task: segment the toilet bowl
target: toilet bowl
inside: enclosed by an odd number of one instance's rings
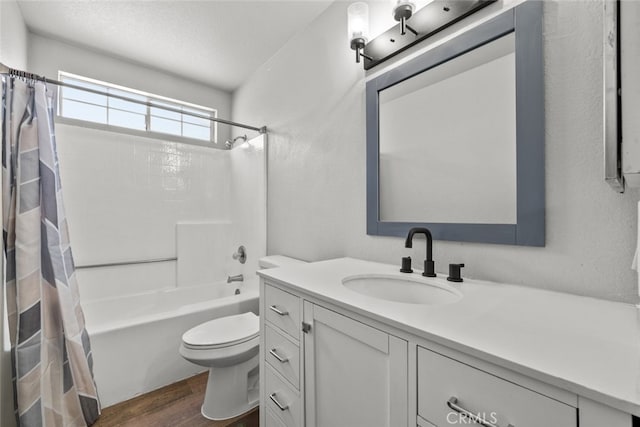
[[[196,326],[183,334],[179,351],[182,357],[191,362],[209,368],[209,373],[204,400],[201,410],[203,417],[214,420],[222,420],[234,417],[244,413],[257,406],[259,402],[258,350],[259,346],[259,317],[251,312],[215,319]]]
[[[191,362],[209,368],[209,376],[201,412],[204,417],[214,420],[223,420],[235,417],[250,410],[259,404],[259,317],[251,312],[215,319],[201,324],[189,330],[183,334],[179,351],[182,357]],[[262,257],[259,261],[260,268],[272,268],[305,263],[296,259],[278,255]]]

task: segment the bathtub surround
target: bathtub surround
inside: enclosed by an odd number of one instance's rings
[[[183,221],[228,220],[230,213],[228,207],[230,176],[228,152],[219,150],[182,144],[168,141],[61,124],[57,129],[62,183],[65,187],[71,236],[78,266],[115,262],[170,258],[175,258],[177,237],[176,224]],[[176,260],[158,263],[78,270],[82,301],[128,295],[176,286]]]
[[[3,97],[6,101],[2,119],[3,129],[2,148],[3,152],[2,191],[4,246],[6,265],[5,282],[10,335],[15,376],[14,380],[16,416],[21,427],[40,427],[64,425],[92,425],[100,414],[100,405],[92,372],[93,357],[82,310],[61,189],[54,129],[54,92],[46,90],[45,84],[6,76],[3,80]]]
[[[222,281],[224,274],[229,263],[229,235],[232,225],[231,221],[216,221],[214,222],[178,222],[176,226],[177,280],[177,286],[191,286]]]
[[[232,275],[242,273],[251,278],[257,267],[257,259],[266,252],[265,158],[266,136],[262,135],[236,146],[233,150],[220,150],[63,124],[57,126],[62,180],[66,190],[70,229],[78,266],[109,262],[178,257],[178,261],[78,270],[83,301],[128,295],[180,286],[189,286],[215,282]],[[243,266],[231,257],[239,245],[245,245],[250,256]]]
[[[230,187],[231,222],[241,225],[232,227],[229,241],[233,246],[232,253],[225,253],[226,259],[232,265],[228,268],[229,274],[237,274],[243,272],[246,277],[252,277],[259,268],[259,259],[266,255],[267,241],[267,151],[269,144],[269,135],[259,135],[241,144],[237,141],[230,153],[231,182]],[[239,245],[245,245],[247,256],[245,263],[241,264],[230,257],[237,249]]]
[[[406,251],[400,238],[366,236],[365,157],[365,73],[354,61],[346,39],[346,3],[336,1],[304,31],[291,40],[233,94],[233,118],[238,121],[268,123],[270,129],[268,211],[268,253],[280,253],[313,261],[344,256],[394,263],[408,255],[421,260],[423,248]],[[439,242],[435,245],[434,256],[439,273],[446,274],[446,265],[451,262],[465,262],[465,275],[473,278],[518,284],[631,303],[637,302],[636,273],[630,269],[636,242],[636,203],[640,194],[634,189],[621,195],[612,191],[602,178],[602,2],[544,1],[544,39],[546,134],[546,246],[542,248],[525,248],[503,245]],[[505,1],[493,4],[401,56],[400,61],[448,38],[517,2]],[[373,28],[378,17],[388,15],[388,4],[371,2],[370,9]],[[371,70],[368,77],[389,69],[386,64],[383,68]]]

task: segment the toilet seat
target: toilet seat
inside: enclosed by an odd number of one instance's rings
[[[235,346],[253,340],[259,336],[259,317],[250,312],[224,317],[212,320],[199,325],[185,332],[182,337],[183,344],[186,348],[204,350],[220,349]]]

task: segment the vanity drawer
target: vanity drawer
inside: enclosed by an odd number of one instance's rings
[[[265,355],[267,362],[295,387],[299,390],[300,366],[300,353],[298,345],[269,325],[265,325]]]
[[[299,333],[301,326],[300,305],[300,301],[298,297],[267,284],[266,283],[264,299],[265,303],[264,311],[266,320],[275,326],[286,332],[294,338],[299,339]]]
[[[543,426],[566,427],[577,427],[577,410],[573,407],[490,374],[429,350],[418,348],[418,412],[419,416],[439,427],[455,424],[470,424],[468,420],[461,419],[456,410],[464,409],[476,415],[481,415],[489,422],[501,427],[512,425],[518,427],[536,427]]]
[[[302,408],[300,394],[296,391],[281,378],[270,365],[266,365],[265,380],[266,383],[265,404],[267,411],[273,411],[284,425],[288,427],[302,426]]]

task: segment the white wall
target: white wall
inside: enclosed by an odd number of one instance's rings
[[[52,78],[57,78],[58,71],[64,71],[147,92],[217,109],[219,118],[229,118],[231,111],[231,94],[225,91],[187,80],[178,76],[170,74],[136,64],[97,52],[31,33],[30,32],[28,44],[29,71]],[[229,135],[229,127],[221,124],[218,129],[218,142],[222,145]]]
[[[0,3],[0,62],[12,68],[24,70],[27,68],[27,43],[28,31],[16,0],[2,0]]]
[[[404,249],[403,238],[366,236],[365,177],[365,118],[364,71],[355,61],[346,39],[346,2],[336,2],[307,29],[293,39],[265,64],[234,94],[233,113],[234,120],[267,124],[270,130],[268,161],[268,254],[283,254],[310,260],[347,256],[399,264],[401,256],[411,255],[415,261],[424,259],[424,246],[416,243],[413,250]],[[636,302],[636,274],[629,269],[635,248],[637,191],[630,191],[622,195],[613,192],[602,179],[602,104],[601,54],[602,2],[547,1],[545,5],[546,189],[546,248],[537,248],[436,241],[433,248],[437,271],[446,273],[448,263],[465,262],[464,276],[532,286],[619,301]],[[491,6],[494,10],[509,2],[504,1]],[[459,25],[435,40],[460,29]],[[490,12],[489,8],[471,20]]]

